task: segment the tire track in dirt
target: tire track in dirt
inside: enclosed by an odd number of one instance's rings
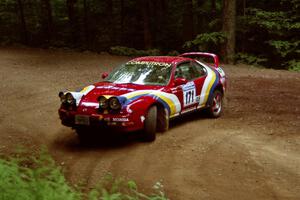
[[[243,133],[240,131],[232,130],[230,134],[223,133],[227,135],[209,145],[207,150],[202,159],[201,165],[198,170],[202,168],[209,168],[210,170],[205,176],[204,181],[215,186],[207,188],[213,196],[209,196],[212,198],[217,198],[226,195],[231,199],[253,199],[253,196],[245,196],[249,191],[249,185],[256,186],[251,189],[260,199],[274,199],[276,196],[272,189],[267,184],[264,177],[262,167],[257,164],[251,157],[250,153],[244,145],[240,143],[237,139]]]

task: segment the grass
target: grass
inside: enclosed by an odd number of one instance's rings
[[[26,158],[22,158],[27,155],[18,154],[12,157],[4,159],[5,158],[0,159],[0,200],[79,200],[83,199],[94,200],[168,200],[163,190],[163,186],[159,181],[154,185],[152,194],[148,195],[139,192],[137,185],[134,181],[121,178],[116,178],[109,174],[104,177],[100,183],[88,192],[82,192],[85,191],[83,187],[80,188],[70,184],[66,181],[61,168],[56,165],[55,162],[47,152],[44,149],[39,155]]]

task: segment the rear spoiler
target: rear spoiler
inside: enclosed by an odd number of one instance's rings
[[[214,62],[214,67],[217,68],[219,67],[219,59],[217,55],[212,53],[200,52],[187,52],[189,53],[185,53],[178,56],[185,57],[193,58],[198,57],[213,58]]]

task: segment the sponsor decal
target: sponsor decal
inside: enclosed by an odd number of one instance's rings
[[[166,67],[170,67],[172,65],[169,63],[159,62],[143,61],[132,61],[125,63],[127,64],[131,64],[135,65],[133,64],[148,65],[154,65]]]
[[[125,88],[113,86],[98,86],[95,88],[100,89],[108,89],[112,90],[127,91],[136,91],[133,89]]]
[[[130,120],[127,118],[113,118],[112,121],[119,122],[127,122]]]
[[[182,86],[183,93],[184,107],[188,106],[192,104],[196,103],[196,88],[194,82],[188,82],[188,83]]]
[[[175,114],[180,112],[181,110],[181,104],[177,96],[176,95],[160,91],[154,90],[138,90],[140,91],[136,91],[122,95],[123,96],[127,98],[126,104],[130,104],[133,101],[143,96],[149,96],[153,98],[157,101],[161,103],[169,112],[171,117]]]

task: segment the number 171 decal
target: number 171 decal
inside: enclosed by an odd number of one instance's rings
[[[196,97],[196,90],[194,82],[188,82],[188,83],[182,86],[183,93],[184,107],[188,106],[192,104],[196,103],[197,98]]]

